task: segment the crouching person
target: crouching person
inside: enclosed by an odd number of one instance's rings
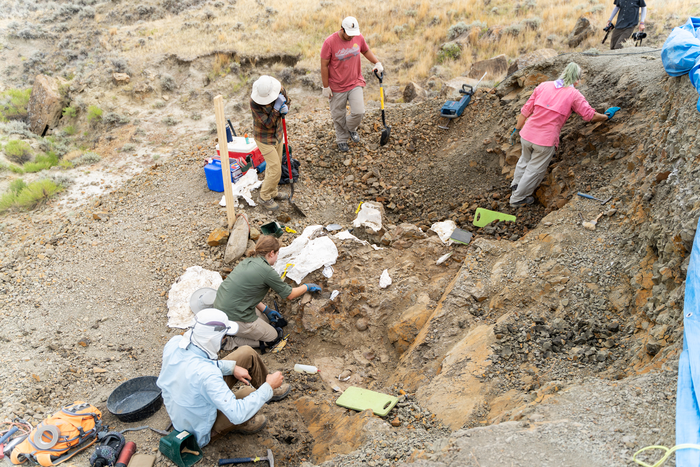
[[[164,347],[162,368],[157,383],[162,392],[164,402],[174,428],[179,431],[185,430],[195,434],[199,447],[204,447],[214,438],[225,433],[253,434],[262,430],[266,424],[266,416],[257,413],[266,402],[282,400],[290,392],[290,385],[283,382],[283,375],[279,372],[270,374],[257,353],[251,347],[240,347],[220,361],[218,357],[222,339],[228,334],[233,336],[238,330],[237,324],[228,320],[226,314],[216,309],[204,309],[196,315],[194,326],[183,335],[173,337]],[[231,389],[237,380],[247,384],[234,393]]]

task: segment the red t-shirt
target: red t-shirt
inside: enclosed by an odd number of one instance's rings
[[[367,52],[369,48],[362,35],[355,36],[351,37],[349,41],[344,41],[340,36],[338,32],[331,35],[324,41],[321,52],[321,59],[330,60],[329,65],[329,86],[334,93],[340,93],[349,91],[358,86],[364,87],[366,83],[362,75],[360,54]]]

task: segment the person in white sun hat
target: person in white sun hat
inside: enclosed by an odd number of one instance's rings
[[[360,54],[364,55],[374,66],[372,70],[383,74],[383,66],[369,48],[360,32],[359,26],[356,18],[349,16],[342,21],[340,30],[329,36],[324,41],[321,52],[321,73],[323,85],[323,96],[330,100],[330,109],[335,128],[337,145],[339,150],[344,152],[349,150],[348,139],[356,143],[360,141],[357,131],[365,112],[363,94],[363,88],[366,84],[362,75]],[[349,102],[351,114],[347,115],[346,107]]]
[[[224,312],[209,307],[196,314],[192,328],[182,335],[175,336],[164,346],[162,367],[156,384],[162,391],[163,399],[174,428],[179,431],[185,430],[195,434],[200,448],[206,446],[212,438],[230,432],[245,434],[253,434],[263,429],[267,423],[266,417],[258,412],[266,402],[282,400],[290,391],[290,384],[283,383],[282,372],[269,373],[259,355],[250,347],[240,347],[219,361],[218,356],[224,336],[237,334],[238,325],[228,319]],[[232,389],[237,381],[243,382],[244,386],[233,393]]]
[[[261,206],[273,211],[278,209],[278,204],[274,201],[287,199],[289,195],[278,192],[278,186],[281,176],[281,165],[283,154],[283,138],[282,117],[287,114],[289,110],[290,100],[285,90],[279,81],[271,76],[263,75],[253,84],[250,103],[253,119],[253,132],[254,138],[266,162],[265,177],[259,193]]]

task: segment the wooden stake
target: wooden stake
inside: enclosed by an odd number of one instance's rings
[[[214,97],[214,103],[219,147],[226,205],[228,225],[229,230],[233,227],[235,220],[235,211],[232,190],[231,174],[228,153],[226,130],[226,123],[224,114],[223,97],[221,95]]]

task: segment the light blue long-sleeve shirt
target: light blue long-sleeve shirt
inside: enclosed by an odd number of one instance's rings
[[[207,445],[210,441],[212,428],[217,416],[217,408],[234,424],[241,424],[253,417],[267,401],[271,399],[273,391],[269,384],[265,383],[254,392],[238,401],[222,377],[232,375],[236,362],[232,360],[210,360],[205,352],[191,343],[185,350],[178,346],[183,336],[175,336],[164,346],[162,367],[157,383],[162,392],[165,405],[174,427],[178,431],[185,430],[194,434],[200,447]]]

